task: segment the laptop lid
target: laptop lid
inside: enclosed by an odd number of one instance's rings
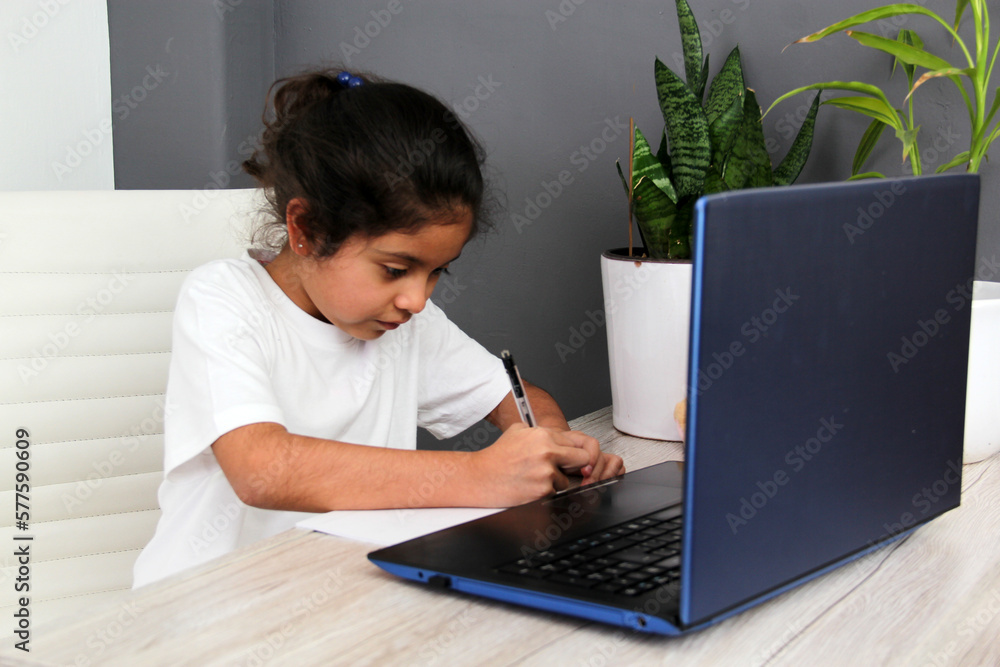
[[[689,369],[689,406],[685,475],[685,516],[680,615],[684,625],[698,624],[816,574],[959,505],[969,333],[979,194],[978,175],[948,175],[741,191],[704,197],[697,206]]]

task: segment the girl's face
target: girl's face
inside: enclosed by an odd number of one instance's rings
[[[355,236],[348,239],[332,257],[316,261],[309,259],[300,262],[298,289],[292,293],[285,289],[294,302],[314,317],[325,320],[358,339],[372,340],[401,325],[423,309],[439,278],[453,260],[457,259],[469,237],[472,226],[472,213],[463,207],[436,214],[425,224],[413,232],[391,232],[375,237]]]

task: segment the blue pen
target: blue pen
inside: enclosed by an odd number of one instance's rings
[[[530,427],[534,427],[536,423],[530,404],[525,393],[519,372],[509,351],[504,349],[501,354],[501,358],[511,383],[513,395],[520,415],[523,421]]]

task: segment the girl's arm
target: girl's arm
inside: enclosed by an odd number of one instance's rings
[[[242,503],[265,509],[322,512],[338,509],[369,509],[464,506],[481,507],[506,507],[530,501],[568,487],[567,472],[582,474],[584,484],[624,473],[621,457],[601,452],[597,440],[578,431],[571,431],[560,408],[547,392],[525,382],[525,388],[540,428],[529,428],[522,423],[511,393],[485,418],[505,431],[495,444],[476,452],[405,450],[364,446],[292,434],[276,422],[245,425],[221,436],[211,447],[221,467]]]
[[[241,501],[251,506],[268,509],[322,512],[337,509],[363,509],[458,506],[503,507],[527,502],[569,486],[563,470],[579,469],[589,464],[591,453],[579,443],[581,434],[513,424],[493,446],[476,452],[404,450],[357,445],[291,434],[278,423],[259,423],[240,427],[223,435],[211,446],[218,462]]]

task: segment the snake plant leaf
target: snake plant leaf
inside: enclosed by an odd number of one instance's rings
[[[620,160],[616,160],[616,165],[617,171],[624,189],[625,189],[627,195],[631,194],[630,193],[630,189],[628,184],[627,179],[622,170]]]
[[[729,189],[722,177],[720,170],[713,164],[707,169],[704,190],[704,194],[711,194],[725,191]]]
[[[673,201],[647,177],[638,179],[633,192],[633,209],[648,255],[655,258],[668,258],[671,244],[671,228],[678,220],[678,209]]]
[[[667,140],[666,131],[665,128],[661,134],[660,144],[657,151],[656,156],[660,161],[664,168],[668,173],[672,173],[672,162],[669,154]]]
[[[845,33],[863,45],[880,50],[893,56],[898,60],[909,65],[921,66],[930,70],[938,70],[952,68],[952,64],[941,58],[920,48],[895,40],[864,32],[849,30]]]
[[[953,159],[937,168],[935,173],[939,174],[960,165],[968,163],[971,155],[970,151],[966,150],[956,155]]]
[[[927,16],[941,23],[956,41],[964,45],[956,30],[936,13],[919,5],[910,3],[897,3],[862,12],[797,40],[789,45],[814,42],[833,34],[870,22],[902,15],[914,14]]]
[[[898,126],[900,122],[896,111],[879,100],[873,98],[858,96],[850,96],[827,100],[823,103],[844,109],[858,112],[889,125]]]
[[[903,127],[901,122],[893,107],[881,89],[873,85],[860,82],[830,81],[800,87],[788,92],[776,99],[764,114],[765,116],[777,105],[786,99],[804,91],[829,89],[860,93],[874,98],[883,103],[878,107],[884,111],[884,118],[889,125],[895,129],[902,131]]]
[[[720,174],[724,171],[726,162],[732,150],[733,144],[739,131],[742,127],[742,122],[744,113],[742,89],[739,94],[733,98],[729,108],[712,122],[709,129],[712,149],[712,164],[716,166]]]
[[[637,125],[635,131],[632,170],[632,183],[634,189],[636,182],[643,178],[648,178],[674,202],[678,199],[677,194],[668,174],[659,159],[653,155],[649,144]]]
[[[734,142],[722,176],[728,188],[733,189],[768,186],[773,185],[773,174],[762,126],[760,109],[753,90],[748,88],[744,97],[743,116],[740,129]]]
[[[703,63],[703,50],[700,32],[695,18],[687,0],[676,0],[676,9],[680,31],[684,59],[686,80],[689,88],[698,100],[702,99],[704,90],[703,85],[704,80],[702,67]]]
[[[696,96],[699,100],[703,100],[705,88],[706,87],[709,73],[709,66],[710,54],[706,54],[703,68],[701,74],[701,79],[698,85]]]
[[[854,176],[858,175],[870,156],[883,132],[887,125],[881,121],[875,118],[871,123],[864,134],[860,142],[853,161],[851,174]]]
[[[816,119],[820,105],[821,92],[816,95],[808,113],[801,126],[798,133],[785,157],[774,172],[773,181],[775,185],[789,185],[797,179],[802,170],[811,150]]]
[[[711,149],[708,126],[701,103],[682,80],[657,58],[655,62],[655,78],[658,97],[671,147],[673,184],[679,197],[694,195],[700,192],[711,156]]]
[[[715,123],[718,118],[729,110],[736,98],[742,98],[745,87],[740,52],[737,45],[730,53],[719,72],[712,81],[707,99],[704,106],[706,118],[710,126]]]

